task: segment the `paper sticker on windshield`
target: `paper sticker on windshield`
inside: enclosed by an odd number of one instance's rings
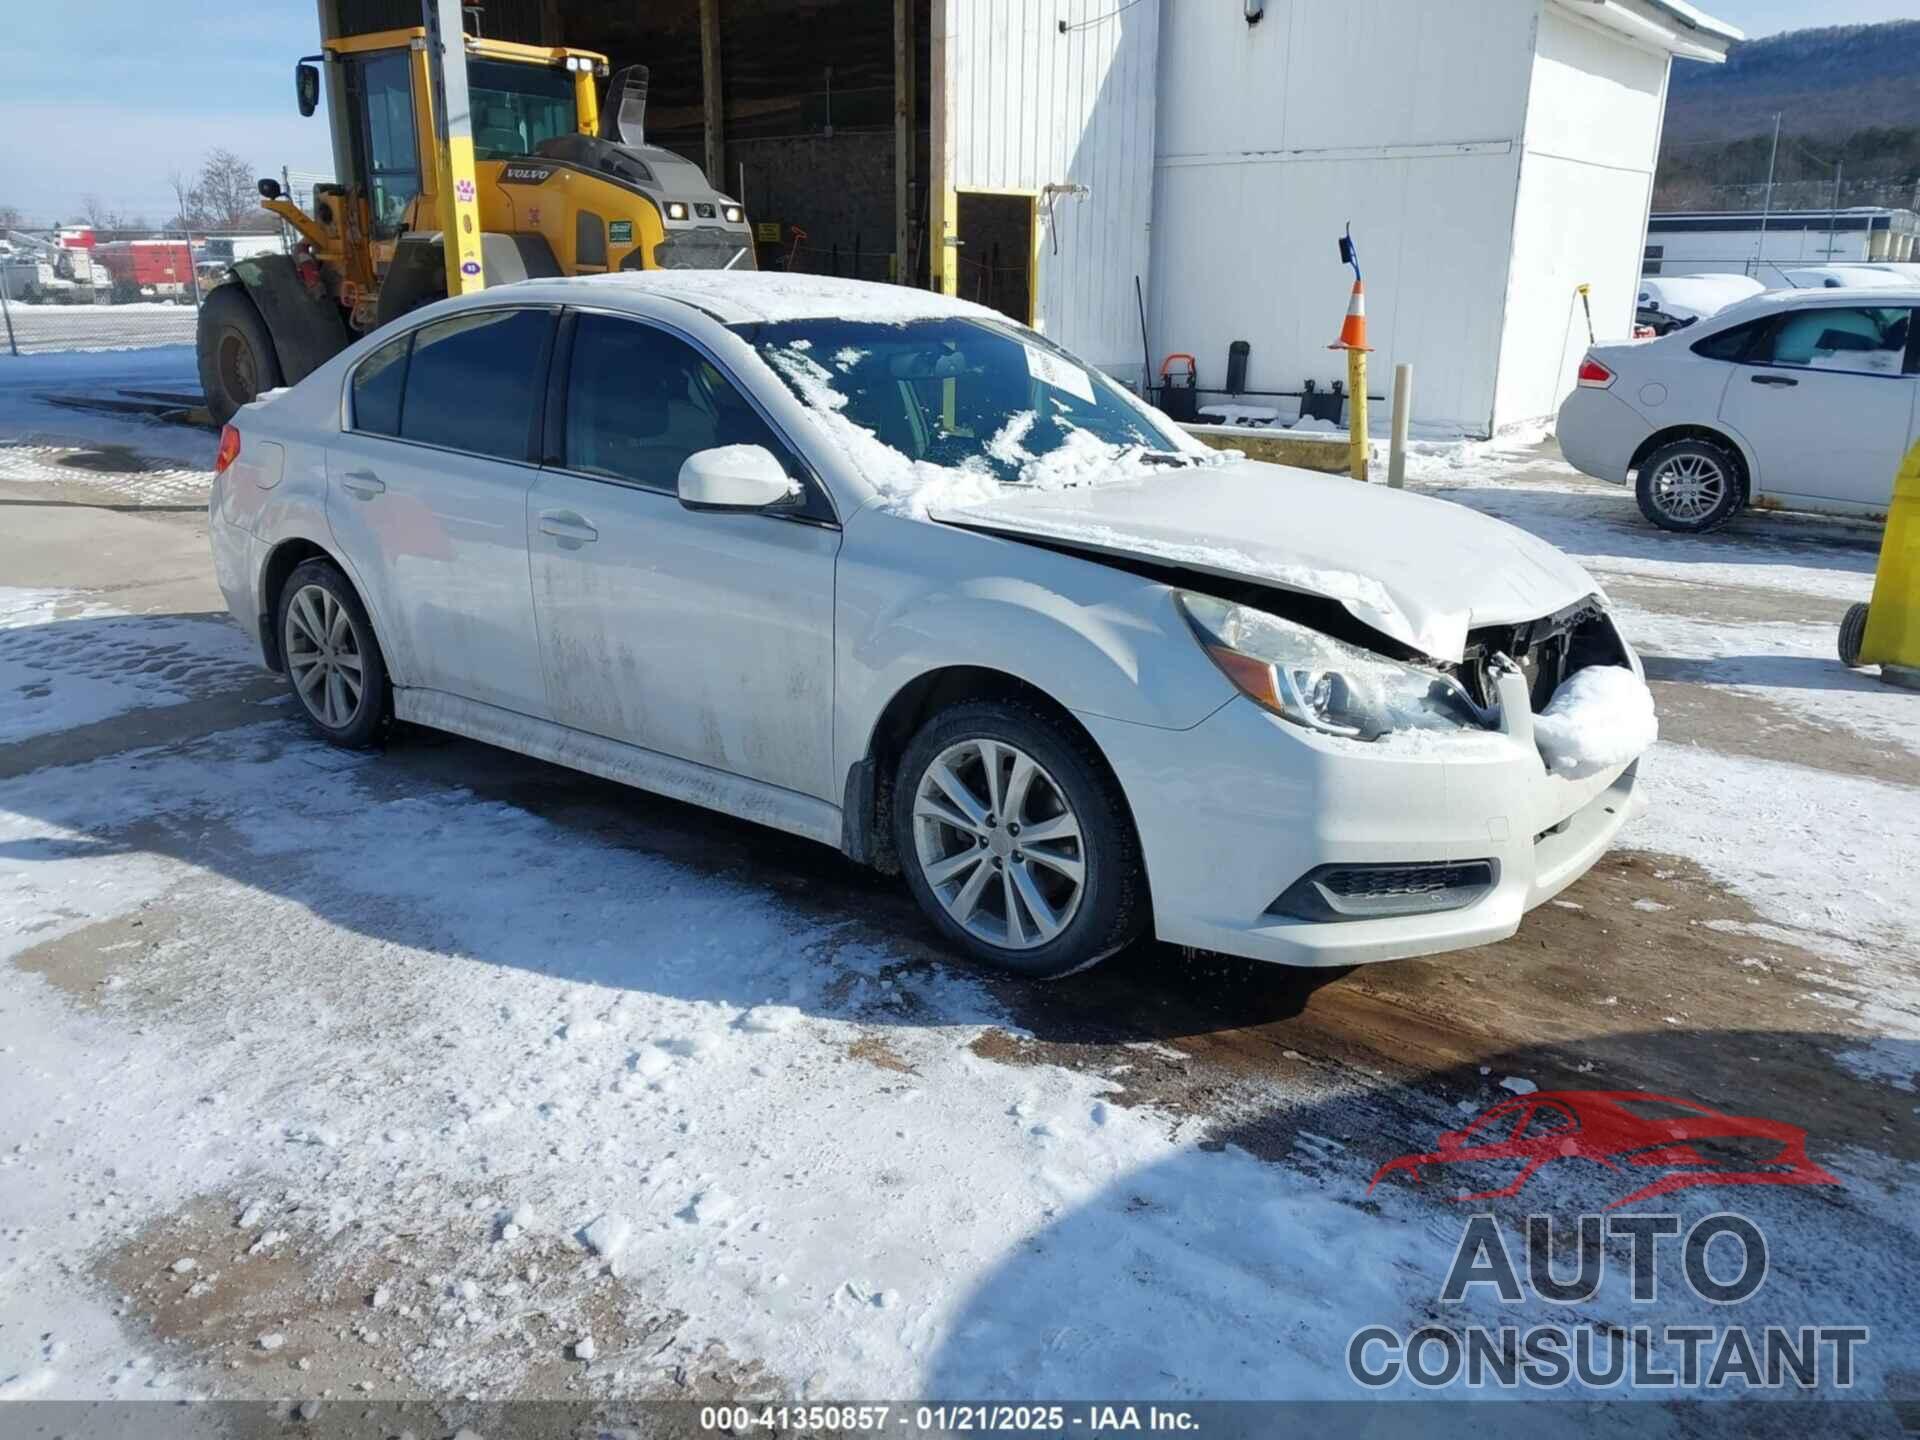
[[[1091,405],[1096,402],[1090,380],[1082,369],[1046,351],[1021,343],[1029,376]]]

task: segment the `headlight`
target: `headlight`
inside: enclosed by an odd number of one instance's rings
[[[670,220],[687,220],[689,211],[685,202],[669,201],[666,205],[666,217]]]
[[[1465,727],[1484,727],[1490,722],[1456,681],[1446,676],[1390,660],[1266,612],[1183,590],[1176,597],[1207,653],[1239,691],[1288,721],[1325,733],[1365,740],[1404,730],[1455,730]]]
[[[737,205],[728,205],[723,207],[722,214],[725,221],[732,224],[744,223],[744,209]]]

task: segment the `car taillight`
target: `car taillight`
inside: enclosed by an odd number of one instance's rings
[[[214,469],[216,475],[224,472],[239,456],[241,449],[241,437],[235,426],[229,424],[224,426],[220,436]]]
[[[1578,371],[1577,380],[1580,385],[1599,387],[1610,386],[1616,377],[1612,371],[1589,355],[1583,359]]]

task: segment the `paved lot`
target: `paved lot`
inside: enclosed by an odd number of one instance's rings
[[[1920,705],[1831,660],[1833,623],[1871,583],[1873,535],[1764,516],[1702,541],[1645,530],[1622,492],[1577,478],[1550,451],[1430,453],[1416,466],[1420,486],[1510,518],[1585,558],[1625,612],[1662,705],[1651,814],[1589,875],[1500,946],[1348,972],[1300,973],[1144,945],[1082,978],[1043,988],[985,977],[940,952],[902,889],[811,845],[465,742],[402,729],[381,755],[345,756],[311,742],[218,607],[181,438],[48,417],[0,453],[0,1031],[0,1395],[1141,1395],[1351,1396],[1343,1346],[1358,1323],[1419,1324],[1461,1233],[1448,1183],[1366,1192],[1377,1165],[1526,1090],[1648,1090],[1800,1125],[1837,1186],[1697,1192],[1674,1202],[1689,1217],[1736,1206],[1766,1230],[1774,1265],[1750,1319],[1872,1326],[1860,1394],[1900,1394],[1914,1368],[1919,1046]],[[1600,1208],[1611,1176],[1542,1177],[1503,1214]],[[1583,1311],[1623,1325],[1646,1319],[1616,1289]],[[1871,1433],[1888,1415],[1870,1406],[1835,1424]],[[1709,1313],[1673,1299],[1658,1320]]]

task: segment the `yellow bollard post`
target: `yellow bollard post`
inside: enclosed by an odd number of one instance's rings
[[[1884,681],[1920,690],[1920,443],[1909,451],[1897,476],[1877,566],[1875,582],[1859,644],[1858,664],[1880,664]]]
[[[1359,347],[1348,348],[1349,471],[1352,479],[1363,482],[1368,479],[1368,439],[1367,350]]]
[[[1347,234],[1338,242],[1341,261],[1353,268],[1355,276],[1348,307],[1338,339],[1328,349],[1346,349],[1348,357],[1349,470],[1352,479],[1364,482],[1368,477],[1368,416],[1366,355],[1368,351],[1364,288],[1357,255],[1349,227]]]

